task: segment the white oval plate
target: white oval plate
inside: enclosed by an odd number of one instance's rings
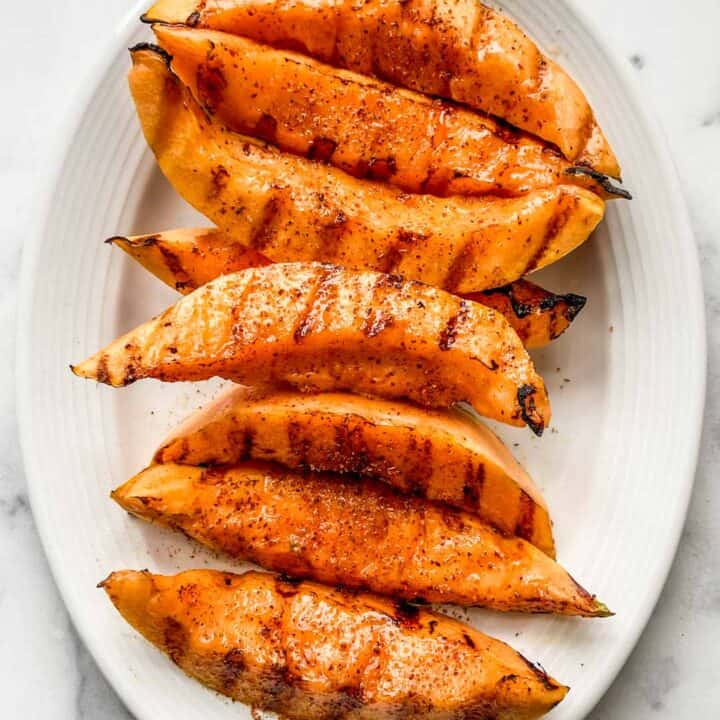
[[[634,201],[610,203],[605,224],[583,248],[541,276],[549,288],[589,295],[588,307],[565,337],[535,356],[552,394],[554,425],[540,441],[524,431],[499,428],[545,492],[555,521],[560,561],[618,614],[613,619],[592,621],[544,616],[507,616],[477,611],[462,613],[484,631],[505,640],[573,688],[552,716],[556,720],[582,719],[599,699],[632,649],[660,593],[678,541],[693,480],[701,424],[705,371],[704,315],[696,249],[676,176],[662,139],[628,77],[566,3],[510,0],[501,4],[550,52],[558,57],[585,88],[621,160]],[[19,340],[19,410],[23,447],[35,519],[56,578],[76,626],[107,677],[139,720],[163,720],[249,717],[249,710],[215,695],[189,679],[124,623],[95,584],[115,568],[148,568],[164,573],[197,566],[233,567],[171,534],[132,520],[109,500],[108,492],[142,467],[166,432],[217,389],[217,384],[165,385],[146,381],[121,391],[74,378],[67,367],[175,301],[173,293],[102,240],[112,234],[150,232],[200,221],[164,181],[142,139],[124,77],[129,64],[125,48],[148,34],[135,20],[122,31],[79,115],[48,209],[45,227],[26,249]]]

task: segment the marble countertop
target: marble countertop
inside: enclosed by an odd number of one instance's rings
[[[26,231],[33,223],[51,173],[45,160],[79,91],[131,4],[128,0],[36,2],[14,5],[3,13],[4,39],[0,47],[5,103],[0,122],[0,197],[4,198],[0,226],[3,242],[0,266],[0,418],[0,626],[0,716],[8,718],[40,718],[44,720],[126,720],[130,717],[75,634],[48,570],[29,507],[15,421],[14,336],[19,266]],[[720,652],[720,491],[714,484],[720,471],[720,203],[717,195],[720,182],[720,3],[716,0],[634,0],[622,4],[611,0],[572,0],[583,6],[622,58],[634,68],[663,121],[685,189],[702,258],[709,328],[709,377],[704,436],[694,493],[682,542],[664,593],[640,642],[612,688],[591,715],[591,720],[676,720],[686,717],[720,717],[720,685],[717,681]]]

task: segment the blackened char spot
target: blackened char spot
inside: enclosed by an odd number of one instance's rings
[[[463,638],[465,642],[470,648],[475,649],[476,649],[476,645],[474,641],[467,633],[463,633]]]
[[[278,594],[285,598],[289,598],[298,594],[299,590],[299,586],[302,582],[302,579],[292,577],[282,574],[276,578],[275,587]]]
[[[438,346],[442,351],[448,351],[455,343],[459,329],[466,320],[470,310],[470,305],[464,298],[461,302],[460,307],[457,313],[450,317],[440,335]]]
[[[536,411],[536,405],[533,397],[538,390],[532,385],[522,385],[517,392],[517,397],[521,410],[521,416],[524,421],[537,436],[543,435],[544,425]]]
[[[521,654],[517,653],[520,658],[527,666],[535,676],[543,685],[546,690],[557,690],[560,686],[552,680],[542,666],[534,663],[530,661]]]
[[[198,27],[201,17],[200,11],[195,11],[190,14],[186,20],[186,24],[191,27]]]
[[[627,190],[614,184],[608,176],[603,174],[588,167],[580,166],[574,166],[565,170],[566,174],[572,176],[584,175],[589,177],[596,182],[609,194],[623,199],[632,200],[633,198],[632,194]]]
[[[514,293],[514,289],[512,284],[510,284],[497,289],[483,292],[485,295],[490,296],[497,293],[505,295],[508,299],[514,313],[518,319],[523,319],[532,313],[533,309],[532,305],[518,301]]]
[[[420,627],[420,623],[419,616],[420,612],[419,608],[403,601],[397,601],[395,604],[395,612],[394,619],[398,625],[404,628],[411,629],[416,629]]]
[[[553,294],[549,294],[549,295],[541,299],[538,306],[541,311],[549,311],[554,309],[563,299],[563,297],[558,295]]]
[[[155,44],[147,42],[141,42],[129,48],[131,54],[136,52],[145,51],[150,51],[155,53],[160,56],[164,61],[169,68],[172,60],[172,56],[166,50]]]
[[[154,245],[159,241],[160,237],[158,234],[154,235],[143,236],[135,239],[131,239],[125,236],[116,235],[106,239],[103,243],[107,244],[113,244],[117,242],[126,243],[133,247],[149,247]]]
[[[336,142],[328,138],[320,137],[316,137],[309,146],[308,157],[310,159],[325,163],[329,163],[334,153],[337,146]]]
[[[567,304],[567,308],[564,314],[566,319],[571,323],[584,308],[587,302],[587,298],[586,297],[570,293],[558,297]]]
[[[302,579],[290,576],[284,573],[282,573],[278,576],[278,580],[283,583],[293,586],[299,586],[303,582]]]

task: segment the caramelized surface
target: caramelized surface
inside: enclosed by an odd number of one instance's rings
[[[214,228],[185,228],[158,233],[131,237],[117,236],[109,239],[162,281],[185,295],[221,275],[270,264],[270,260],[258,252],[245,247],[232,236]],[[520,280],[505,287],[480,293],[468,294],[466,298],[500,311],[529,349],[543,346],[560,336],[570,325],[585,305],[586,298],[573,294],[557,295],[525,280]]]
[[[447,198],[407,194],[385,183],[358,180],[335,168],[284,153],[223,128],[209,118],[185,92],[157,53],[147,49],[134,51],[130,85],[146,138],[167,178],[190,204],[246,245],[275,261],[318,261],[335,263],[350,268],[390,272],[460,293],[496,288],[557,260],[585,241],[604,215],[604,202],[594,193],[568,184],[533,191],[522,197],[509,199],[458,197]]]
[[[507,534],[524,538],[554,557],[552,529],[547,507],[533,481],[493,433],[461,411],[430,411],[411,404],[340,393],[303,394],[281,390],[232,387],[177,428],[156,453],[154,462],[193,465],[231,465],[250,459],[274,461],[291,468],[354,473],[384,481],[406,493],[441,501],[475,514]]]
[[[465,400],[481,414],[514,425],[526,424],[539,435],[550,420],[550,408],[545,387],[516,333],[498,312],[422,284],[372,272],[355,272],[315,263],[270,265],[220,277],[181,299],[158,317],[136,328],[72,369],[77,375],[120,387],[143,378],[177,381],[200,380],[218,376],[248,384],[287,384],[305,391],[347,390],[388,398],[408,398],[427,407],[446,407]]]
[[[247,704],[281,713],[293,720],[333,720],[341,716],[358,720],[398,720],[409,717],[421,720],[535,720],[563,699],[568,690],[506,645],[445,616],[408,607],[368,595],[346,593],[310,583],[290,583],[267,574],[254,572],[238,575],[198,569],[171,577],[131,571],[115,572],[101,584],[125,620],[187,673],[215,690]]]
[[[570,165],[553,147],[477,113],[344,70],[340,70],[295,53],[272,48],[227,33],[158,24],[154,28],[159,43],[172,57],[171,67],[207,113],[232,130],[268,141],[282,150],[330,164],[356,177],[384,180],[408,192],[440,195],[473,195],[518,196],[535,189],[562,184],[578,184],[608,198],[605,188],[586,174],[571,174]]]
[[[269,463],[243,463],[234,466],[209,469],[170,464],[151,466],[114,491],[113,498],[128,511],[141,518],[173,527],[214,549],[287,575],[370,591],[407,600],[486,607],[504,611],[551,612],[569,615],[608,616],[608,609],[575,582],[557,563],[532,545],[519,538],[504,537],[474,516],[398,493],[384,483],[347,476],[292,471]]]
[[[450,98],[503,119],[558,146],[568,160],[579,165],[585,165],[610,176],[619,177],[620,168],[583,92],[562,68],[542,53],[524,32],[506,16],[474,0],[348,0],[160,0],[146,13],[145,20],[187,24],[239,34],[273,46],[298,50],[320,60],[367,75],[374,75],[396,84],[431,95]]]

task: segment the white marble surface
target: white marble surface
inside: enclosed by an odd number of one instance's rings
[[[4,37],[0,47],[4,104],[0,119],[0,231],[4,246],[0,258],[0,572],[0,716],[4,718],[122,720],[130,717],[75,635],[50,575],[29,511],[14,414],[14,332],[19,263],[27,228],[34,224],[52,167],[48,166],[69,109],[131,3],[126,0],[63,0],[36,0],[32,3],[8,3],[3,12]],[[633,65],[664,124],[684,185],[703,261],[709,332],[709,385],[702,452],[688,521],[672,572],[654,615],[639,644],[617,681],[591,716],[592,720],[673,720],[720,717],[720,488],[713,487],[720,469],[720,129],[720,2],[716,0],[627,0],[573,0],[590,14],[624,61]]]

